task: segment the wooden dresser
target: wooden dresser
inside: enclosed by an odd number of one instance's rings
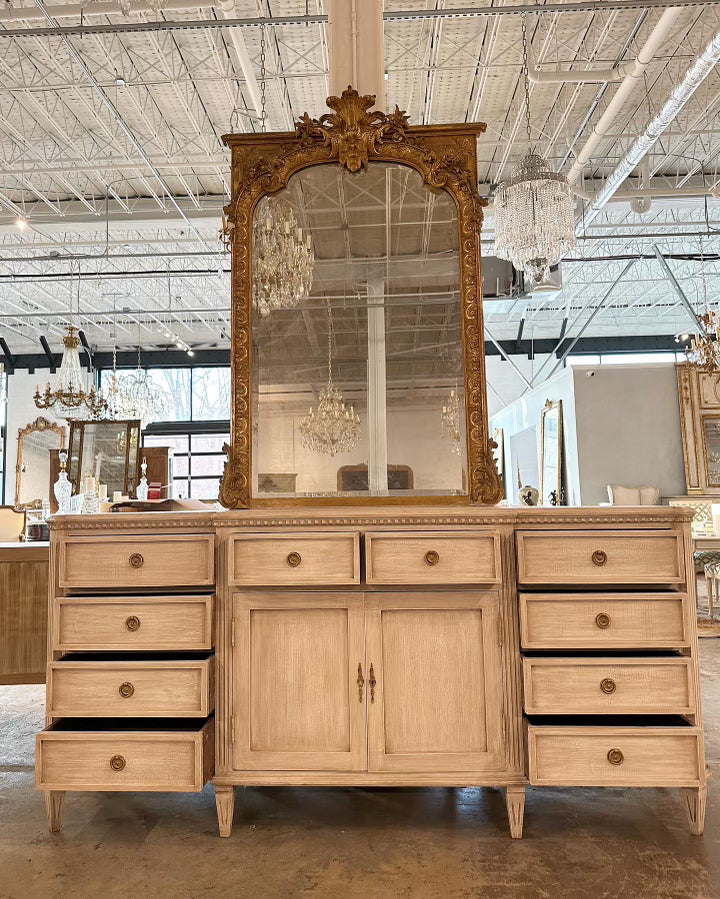
[[[235,785],[486,786],[505,788],[512,837],[522,835],[525,786],[529,785],[683,787],[693,832],[702,833],[706,778],[700,709],[689,510],[668,508],[526,509],[486,507],[352,509],[245,510],[220,513],[126,514],[55,518],[52,523],[47,728],[37,739],[37,786],[46,793],[51,830],[59,829],[63,794],[73,790],[199,790],[213,778],[221,836],[231,834]]]

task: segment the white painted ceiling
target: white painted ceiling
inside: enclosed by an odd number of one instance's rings
[[[79,16],[63,16],[49,23],[29,0],[25,19],[16,0],[0,10],[0,332],[14,353],[39,352],[39,336],[45,334],[56,351],[70,310],[80,304],[79,322],[95,347],[163,345],[166,324],[192,346],[227,346],[229,330],[229,259],[218,242],[220,215],[229,187],[229,155],[220,140],[237,108],[240,129],[258,129],[252,98],[227,28],[61,35],[38,33],[51,25],[79,25]],[[558,338],[565,319],[568,337],[579,332],[632,256],[639,257],[586,329],[586,336],[673,334],[690,327],[690,317],[654,254],[654,244],[671,257],[705,253],[708,300],[715,303],[720,285],[720,204],[709,192],[720,176],[720,72],[715,67],[647,156],[652,187],[667,190],[644,215],[632,211],[629,200],[611,201],[580,236],[577,248],[564,263],[562,291],[485,303],[488,328],[496,339],[515,338],[522,318],[525,338]],[[478,142],[480,190],[488,195],[527,148],[522,123],[520,15],[502,14],[515,0],[464,0],[465,8],[497,6],[498,15],[385,22],[387,106],[406,109],[412,123],[484,120],[488,129]],[[663,10],[640,2],[628,9],[599,9],[597,2],[572,12],[538,12],[527,19],[534,55],[543,68],[605,69],[636,56]],[[586,190],[600,185],[720,27],[720,4],[687,5],[582,174]],[[326,25],[295,24],[266,27],[268,129],[288,130],[305,111],[320,116],[328,90]],[[566,172],[617,88],[617,83],[541,84],[531,85],[532,140],[554,168]],[[83,24],[124,26],[141,22],[218,20],[223,12],[206,5],[177,11],[85,14]],[[236,0],[224,13],[235,18],[327,14],[327,0]],[[668,261],[691,303],[704,308],[701,266],[696,258]],[[385,11],[451,7],[449,0],[386,0]],[[260,27],[241,28],[255,78],[259,76]],[[673,193],[679,187],[707,188],[707,197],[681,198]],[[486,216],[483,252],[492,253],[492,212]],[[639,186],[635,174],[623,188]]]

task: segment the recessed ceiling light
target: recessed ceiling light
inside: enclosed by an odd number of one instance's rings
[[[22,217],[18,217],[16,220],[16,226],[21,230],[25,230],[27,227],[27,221]]]

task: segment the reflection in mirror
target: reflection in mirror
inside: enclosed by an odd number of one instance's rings
[[[50,450],[65,448],[65,428],[60,425],[52,423],[43,417],[39,417],[18,432],[16,475],[15,509],[40,508],[43,500],[49,500],[50,482]]]
[[[704,454],[707,486],[720,487],[720,416],[704,416],[702,420],[703,424],[703,434]]]
[[[355,175],[336,165],[308,167],[293,176],[284,191],[257,204],[253,229],[253,495],[257,497],[458,495],[467,493],[465,406],[460,297],[457,211],[450,194],[430,190],[415,170],[392,163],[375,163]]]
[[[548,399],[542,412],[541,429],[541,501],[543,505],[562,505],[562,401],[553,402]]]
[[[110,498],[117,491],[126,496],[134,496],[138,475],[138,450],[140,439],[140,420],[127,421],[72,421],[70,427],[68,477],[73,483],[75,493],[81,492],[81,481],[87,477],[95,477],[97,484],[106,484]]]

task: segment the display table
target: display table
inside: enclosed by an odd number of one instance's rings
[[[53,518],[47,729],[37,738],[37,787],[45,791],[51,830],[59,829],[65,790],[199,791],[213,777],[221,835],[230,835],[235,785],[490,786],[505,788],[512,836],[521,836],[525,785],[683,787],[694,833],[702,832],[706,777],[699,697],[690,511],[670,508],[524,509],[458,506],[445,508],[383,508],[73,516]]]
[[[4,543],[0,544],[0,684],[16,684],[41,683],[45,681],[47,645],[49,542],[38,542],[28,543],[18,542]]]

